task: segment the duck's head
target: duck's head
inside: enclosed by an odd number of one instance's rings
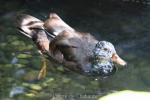
[[[127,64],[124,60],[120,58],[116,52],[116,51],[112,43],[105,41],[99,41],[96,45],[93,51],[93,53],[94,57],[92,67],[92,71],[91,71],[93,75],[108,76],[115,72],[116,70],[116,68],[113,63],[116,63],[122,66],[126,66]]]

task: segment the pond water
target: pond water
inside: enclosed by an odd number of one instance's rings
[[[150,52],[149,54],[150,48],[150,5],[144,5],[129,3],[106,2],[104,3],[96,1],[84,0],[83,1],[79,0],[72,1],[66,0],[49,0],[45,1],[39,0],[34,0],[30,2],[29,0],[15,0],[4,2],[6,1],[1,0],[0,4],[4,4],[0,8],[0,64],[0,100],[96,100],[102,96],[112,92],[124,90],[143,91],[150,92]],[[61,16],[63,20],[67,22],[71,26],[75,28],[76,30],[84,32],[89,32],[93,35],[100,40],[106,40],[112,42],[115,46],[118,53],[122,58],[128,62],[128,66],[125,68],[121,68],[119,65],[117,72],[113,75],[109,77],[105,78],[98,78],[83,76],[71,71],[64,71],[63,67],[55,68],[58,65],[52,65],[48,60],[48,71],[46,76],[43,80],[37,81],[36,79],[39,71],[42,65],[42,58],[38,52],[35,46],[30,39],[18,33],[15,28],[13,20],[16,14],[23,13],[30,14],[40,19],[45,20],[50,12],[54,12]]]

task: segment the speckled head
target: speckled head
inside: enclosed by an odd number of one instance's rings
[[[99,41],[96,45],[94,50],[93,51],[94,56],[98,59],[102,59],[109,60],[112,56],[112,55],[116,53],[116,51],[112,43],[105,41]]]
[[[93,53],[94,57],[92,67],[92,72],[94,75],[107,76],[111,75],[112,74],[116,71],[116,67],[114,66],[113,62],[115,62],[119,64],[124,66],[125,64],[126,66],[126,62],[120,58],[117,54],[115,49],[112,43],[105,41],[99,41],[96,45],[93,51]]]

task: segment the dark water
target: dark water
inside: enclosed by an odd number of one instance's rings
[[[36,0],[31,1],[25,0],[20,1],[14,0],[10,1],[0,1],[0,4],[4,4],[0,8],[0,51],[0,100],[49,100],[50,98],[53,100],[96,100],[100,97],[114,91],[126,90],[143,91],[150,92],[150,52],[149,54],[150,48],[150,6],[131,3],[113,2],[115,1],[102,3],[97,0],[93,1],[87,0],[80,1],[78,0],[74,1],[64,0],[46,0],[48,1]],[[73,72],[64,71],[62,67],[57,68],[53,68],[58,65],[53,65],[48,61],[48,70],[46,78],[40,81],[37,81],[36,78],[40,69],[42,65],[42,58],[38,53],[36,48],[32,41],[17,32],[15,29],[13,20],[16,14],[23,13],[30,14],[44,20],[50,12],[54,12],[61,16],[63,20],[67,22],[71,26],[78,30],[78,31],[89,32],[93,35],[100,40],[106,40],[112,42],[115,46],[119,55],[128,62],[128,68],[122,68],[118,65],[118,71],[113,75],[107,78],[96,78],[83,76]],[[18,91],[20,88],[21,94],[13,95],[14,91]]]

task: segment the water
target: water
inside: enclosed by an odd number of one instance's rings
[[[150,52],[149,54],[150,48],[149,46],[150,42],[150,36],[149,32],[150,22],[149,18],[150,16],[150,11],[149,6],[140,6],[134,5],[122,4],[116,7],[116,3],[112,4],[106,4],[104,5],[99,2],[98,3],[89,1],[85,2],[84,0],[79,2],[75,1],[74,2],[54,0],[45,1],[36,0],[32,2],[26,1],[15,1],[17,2],[7,1],[9,2],[0,1],[2,5],[0,13],[1,14],[0,23],[0,43],[0,99],[5,100],[16,100],[14,99],[23,100],[33,100],[42,99],[47,100],[51,99],[62,100],[89,100],[95,100],[101,96],[116,91],[124,90],[145,91],[150,92],[150,78],[149,80],[150,72]],[[41,19],[46,19],[50,11],[51,12],[55,12],[59,15],[70,25],[79,31],[88,32],[95,36],[100,40],[106,40],[112,42],[115,46],[119,55],[123,58],[128,62],[127,68],[122,68],[118,65],[118,71],[113,75],[107,78],[96,78],[83,76],[73,72],[65,71],[61,66],[56,69],[54,67],[58,65],[53,65],[48,61],[48,70],[46,78],[38,82],[36,79],[42,63],[42,59],[35,46],[32,41],[17,32],[13,24],[13,19],[16,13],[23,13],[21,12],[33,15]],[[26,88],[26,92],[13,98],[9,97],[11,90],[15,86]],[[19,70],[23,70],[23,74],[16,76],[16,72],[21,71]]]

